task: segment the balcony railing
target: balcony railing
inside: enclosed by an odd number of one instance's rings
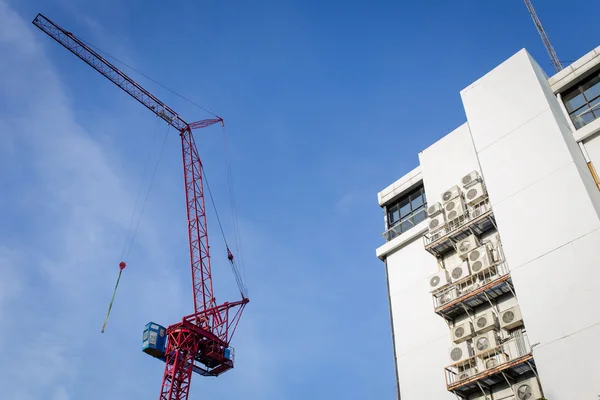
[[[479,273],[470,275],[445,287],[433,293],[433,300],[436,311],[440,308],[462,297],[466,297],[471,293],[493,282],[497,281],[510,273],[505,257],[501,242],[498,241],[497,246],[487,246],[491,248],[492,262],[489,268]]]
[[[489,202],[489,198],[486,199],[472,206],[467,206],[465,214],[462,215],[452,220],[446,221],[443,227],[435,231],[426,233],[424,236],[424,243],[426,247],[444,237],[452,234],[461,228],[489,213],[491,213],[491,206]]]
[[[413,228],[420,223],[424,221],[427,217],[426,210],[426,206],[422,209],[404,220],[400,221],[382,234],[386,241],[390,241],[400,235],[408,231]]]
[[[527,335],[517,330],[510,338],[499,345],[485,352],[471,357],[467,359],[451,365],[445,368],[446,380],[448,390],[452,391],[461,386],[470,384],[481,379],[487,379],[492,376],[508,369],[519,368],[522,364],[530,361],[532,357],[532,353],[530,344]]]

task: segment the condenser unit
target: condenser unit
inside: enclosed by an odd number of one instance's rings
[[[431,293],[432,292],[442,288],[448,285],[450,282],[447,271],[446,270],[442,270],[429,278],[429,284]]]
[[[532,378],[525,380],[514,385],[513,389],[517,400],[538,400],[543,398],[542,395],[540,386],[536,378],[532,376]]]
[[[463,188],[467,188],[471,186],[476,183],[481,182],[481,178],[478,172],[474,171],[464,176],[461,180],[461,184]]]
[[[496,331],[491,330],[485,333],[475,337],[473,340],[473,344],[474,350],[476,355],[483,355],[488,353],[492,350],[499,346],[499,343],[496,335]]]
[[[436,232],[440,230],[444,227],[445,223],[445,217],[443,213],[440,213],[430,218],[428,226],[429,230],[429,232]]]
[[[456,324],[452,329],[452,340],[457,344],[465,341],[473,337],[474,331],[471,322],[467,320],[461,323]]]
[[[479,246],[479,241],[475,235],[469,235],[469,236],[459,241],[457,245],[457,252],[460,258],[465,259],[469,258],[467,254]]]
[[[473,367],[474,368],[469,368],[462,371],[457,374],[457,377],[456,381],[462,381],[470,378],[474,376],[478,373],[477,368]]]
[[[458,297],[458,291],[456,287],[452,287],[447,289],[442,293],[438,296],[439,302],[438,306],[441,306],[446,304],[450,302]]]
[[[429,206],[427,210],[427,216],[431,218],[443,212],[443,208],[441,204],[442,203],[437,202],[432,205]]]
[[[470,276],[470,272],[469,267],[467,262],[464,262],[459,265],[450,269],[450,276],[451,280],[453,283],[461,280],[469,276]]]
[[[493,356],[486,358],[485,357],[482,361],[483,365],[486,370],[492,369],[506,362],[507,360],[506,355],[502,353],[498,354],[496,354]]]
[[[483,201],[487,197],[487,193],[482,183],[476,183],[468,188],[465,193],[465,199],[468,204],[472,206],[477,204]]]
[[[453,364],[460,362],[469,358],[473,356],[473,352],[471,347],[468,342],[465,341],[450,348],[449,352],[450,358]]]
[[[478,274],[488,269],[492,266],[491,255],[489,250],[487,246],[483,245],[470,252],[468,256],[469,265],[472,273],[474,274]]]
[[[444,209],[447,221],[451,221],[456,219],[464,215],[465,211],[465,206],[463,198],[459,196],[452,199],[444,204]]]
[[[522,325],[523,323],[520,307],[517,305],[501,312],[499,317],[500,323],[501,328],[508,330],[511,330]]]
[[[491,309],[486,312],[475,317],[475,322],[474,327],[476,332],[479,334],[485,333],[496,328],[497,326],[497,318],[495,313]]]
[[[442,200],[444,204],[448,202],[457,197],[461,197],[461,191],[459,187],[458,186],[454,186],[446,191],[442,194]]]

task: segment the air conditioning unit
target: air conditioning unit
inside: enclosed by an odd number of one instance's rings
[[[463,188],[467,188],[471,186],[476,183],[481,182],[481,178],[478,172],[474,171],[466,175],[461,179],[461,183],[463,187]]]
[[[438,298],[439,298],[439,306],[445,305],[458,297],[458,291],[456,287],[451,287],[453,288],[449,288],[442,293]]]
[[[465,341],[450,348],[449,352],[450,358],[453,364],[460,362],[469,358],[473,356],[473,352],[471,347],[468,342]]]
[[[459,187],[458,186],[454,186],[446,191],[442,194],[442,200],[444,204],[448,202],[457,197],[461,197],[461,191]]]
[[[478,274],[488,269],[492,266],[492,260],[490,252],[487,246],[483,245],[470,252],[468,256],[469,265],[472,273],[474,274]]]
[[[542,395],[540,386],[537,380],[538,379],[534,377],[518,383],[514,385],[513,389],[517,400],[538,400],[543,398]]]
[[[433,232],[438,231],[444,227],[445,223],[445,217],[443,213],[441,213],[429,219],[429,225],[428,223],[429,232]]]
[[[522,325],[523,323],[520,307],[518,305],[510,308],[501,312],[499,317],[500,323],[501,328],[508,330],[511,330]]]
[[[456,381],[462,381],[470,378],[474,376],[478,373],[477,369],[473,367],[473,368],[466,369],[458,373]]]
[[[469,267],[467,262],[464,262],[459,265],[450,269],[450,277],[452,282],[456,282],[461,280],[471,275],[470,272]]]
[[[439,272],[430,277],[429,281],[430,291],[431,292],[435,291],[444,287],[448,285],[450,282],[447,271],[443,270]]]
[[[487,193],[482,183],[477,183],[467,189],[465,193],[465,198],[467,203],[472,206],[477,204],[484,200],[487,196]]]
[[[442,203],[437,202],[432,205],[429,206],[427,210],[427,216],[431,218],[443,212],[443,208],[441,204]]]
[[[470,252],[479,246],[479,241],[475,235],[470,235],[464,239],[460,240],[457,245],[457,251],[459,256],[463,259],[468,259],[468,253]]]
[[[492,350],[499,346],[499,343],[496,335],[496,331],[492,330],[478,336],[473,339],[473,344],[476,355],[483,355],[488,353]]]
[[[452,338],[454,342],[458,344],[471,338],[474,336],[474,331],[472,325],[470,321],[465,321],[455,325],[452,329]]]
[[[475,317],[475,322],[474,326],[475,330],[478,334],[485,333],[496,328],[497,326],[497,318],[495,313],[491,309],[486,312],[480,315]]]
[[[447,220],[451,221],[460,217],[464,215],[465,211],[465,205],[464,201],[462,197],[456,197],[452,199],[444,204],[444,208]]]
[[[483,364],[486,370],[492,369],[505,362],[506,361],[503,356],[503,355],[499,354],[501,355],[497,355],[487,358],[483,359]]]

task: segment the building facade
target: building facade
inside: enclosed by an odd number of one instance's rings
[[[600,398],[600,183],[595,169],[600,167],[600,46],[554,76],[548,77],[524,48],[460,92],[468,121],[419,154],[419,166],[377,194],[385,216],[385,243],[375,251],[384,264],[387,274],[398,393],[401,400],[457,399],[580,400]]]

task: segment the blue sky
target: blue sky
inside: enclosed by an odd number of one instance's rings
[[[236,193],[246,275],[251,300],[234,340],[237,368],[215,380],[194,376],[191,398],[234,399],[394,399],[394,375],[384,269],[373,253],[382,242],[383,220],[375,194],[416,165],[418,152],[465,121],[458,91],[525,46],[549,74],[553,70],[522,1],[505,2],[445,1],[418,2],[214,1],[189,2],[139,1],[48,0],[42,5],[30,0],[0,0],[0,253],[0,341],[5,344],[0,363],[0,379],[6,399],[121,399],[158,397],[163,365],[140,352],[142,328],[150,320],[169,326],[192,308],[178,137],[171,131],[105,335],[99,332],[117,272],[117,267],[148,151],[155,156],[165,131],[150,113],[30,24],[39,11],[74,33],[225,118]],[[561,59],[573,61],[598,45],[594,1],[574,0],[567,9],[561,1],[536,1],[537,10]],[[195,134],[227,232],[231,235],[222,128],[213,127]],[[234,279],[228,271],[215,219],[209,219],[217,300],[235,300]],[[209,115],[127,69],[123,69],[191,122]]]

